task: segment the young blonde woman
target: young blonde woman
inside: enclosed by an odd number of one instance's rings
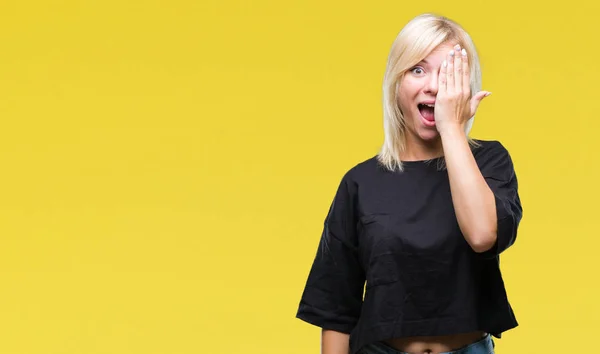
[[[499,255],[514,243],[522,214],[516,176],[510,154],[499,141],[471,139],[468,135],[477,107],[490,92],[481,91],[481,77],[478,57],[470,36],[455,21],[426,13],[415,18],[402,29],[391,48],[383,85],[385,138],[381,152],[369,159],[358,163],[344,174],[327,215],[321,239],[300,301],[297,317],[322,329],[322,354],[387,354],[426,353],[487,354],[495,352],[492,336],[500,338],[502,333],[518,325],[508,300],[499,266]]]

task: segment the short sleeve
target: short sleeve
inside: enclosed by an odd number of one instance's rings
[[[296,317],[319,327],[349,334],[357,323],[361,310],[365,277],[359,258],[358,242],[356,231],[356,207],[357,189],[355,184],[346,174],[340,183],[325,219],[323,230],[300,302]]]
[[[477,158],[478,163],[482,174],[494,195],[495,201],[497,220],[497,238],[495,243],[492,248],[482,253],[481,256],[485,258],[492,258],[496,257],[511,246],[516,240],[518,227],[522,217],[522,207],[518,191],[518,183],[512,160],[510,154],[500,142],[495,141],[490,143],[489,147],[483,149]]]

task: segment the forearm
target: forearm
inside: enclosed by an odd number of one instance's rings
[[[444,153],[449,178],[453,204],[460,229],[469,245],[477,252],[483,252],[492,247],[496,239],[497,222],[494,195],[483,177],[471,152],[465,132],[457,126],[453,129],[448,129],[441,134]]]
[[[331,330],[323,330],[322,333],[321,354],[349,354],[349,334],[339,332]]]

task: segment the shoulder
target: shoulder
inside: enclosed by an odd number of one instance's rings
[[[475,142],[480,146],[472,147],[472,149],[475,154],[484,153],[508,153],[507,149],[500,141],[496,140],[471,139]]]
[[[344,191],[347,193],[353,194],[357,193],[359,186],[363,186],[366,184],[371,184],[375,179],[377,174],[381,174],[382,168],[378,160],[376,155],[358,161],[351,164],[344,169],[341,174],[341,179],[337,179],[339,183],[338,187],[338,191]]]
[[[376,155],[365,159],[360,160],[348,168],[344,173],[343,180],[350,182],[358,183],[360,181],[373,176],[375,174],[383,172],[383,167],[380,163]]]
[[[511,156],[507,148],[498,140],[490,140],[472,139],[479,145],[471,148],[476,161],[482,172],[496,173],[499,173],[511,175],[514,173],[514,168]]]
[[[508,150],[500,141],[496,140],[491,140],[473,139],[479,146],[472,146],[471,149],[473,154],[477,161],[488,162],[491,158],[492,160],[499,159],[510,159],[510,154]]]

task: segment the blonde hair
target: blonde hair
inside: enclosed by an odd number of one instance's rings
[[[390,171],[403,170],[402,162],[400,157],[406,148],[406,123],[398,103],[398,89],[405,73],[429,55],[434,49],[448,41],[459,44],[467,51],[468,59],[470,66],[470,90],[473,95],[481,90],[481,73],[479,61],[475,46],[467,32],[457,23],[445,17],[431,14],[422,14],[412,19],[398,34],[392,45],[389,55],[383,82],[383,105],[384,143],[377,157],[379,162]],[[465,126],[465,131],[468,135],[472,125],[474,117],[470,117]],[[468,137],[469,143],[476,147],[477,143]]]

